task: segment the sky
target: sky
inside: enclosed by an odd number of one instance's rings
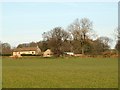
[[[2,42],[6,42],[10,43],[11,46],[16,46],[21,43],[28,43],[33,41],[36,42],[42,40],[42,36],[43,32],[46,32],[54,28],[55,27],[59,26],[65,29],[66,30],[69,25],[77,18],[79,18],[80,19],[85,17],[91,19],[89,20],[93,22],[93,30],[98,36],[98,37],[102,36],[106,36],[111,38],[112,40],[113,38],[113,42],[111,45],[112,49],[114,47],[115,43],[114,32],[117,27],[118,23],[118,3],[116,2],[5,2],[3,3],[4,2],[0,3],[0,8],[2,12],[0,13],[1,37],[0,37]]]

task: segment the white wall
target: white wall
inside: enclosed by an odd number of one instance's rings
[[[20,54],[36,54],[36,52],[34,51],[21,51]]]
[[[27,54],[36,54],[36,51],[21,51],[19,52],[13,52],[13,57],[14,55]]]

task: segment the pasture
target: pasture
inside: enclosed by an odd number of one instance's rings
[[[118,62],[117,58],[83,58],[75,57],[55,58],[51,58],[31,57],[25,57],[17,59],[13,59],[8,57],[3,57],[2,61],[3,67],[2,79],[3,81],[3,88],[117,88],[118,86]]]

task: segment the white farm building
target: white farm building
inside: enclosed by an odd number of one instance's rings
[[[38,47],[26,47],[22,48],[17,48],[13,50],[13,56],[21,56],[21,54],[29,54],[36,55],[40,53],[41,53],[41,49]]]

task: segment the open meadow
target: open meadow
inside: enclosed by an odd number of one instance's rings
[[[18,59],[14,59],[7,57],[3,57],[2,61],[3,69],[2,77],[3,83],[3,88],[117,88],[118,86],[118,62],[117,58],[88,58],[72,57],[56,58],[52,58],[32,57],[23,57]]]

